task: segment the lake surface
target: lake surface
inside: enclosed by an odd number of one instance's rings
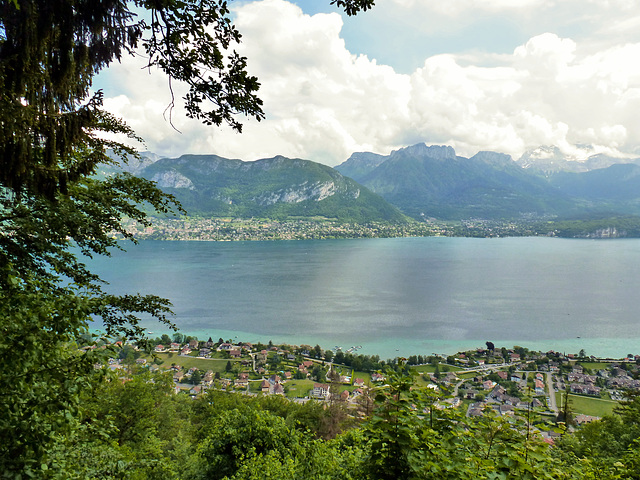
[[[383,358],[414,354],[451,353],[465,348],[482,347],[488,340],[499,346],[520,346],[577,353],[583,347],[588,355],[621,357],[629,353],[640,353],[640,240],[576,240],[549,238],[520,238],[486,239],[429,237],[419,238],[254,242],[177,242],[143,241],[139,246],[127,245],[127,253],[115,252],[112,258],[91,260],[90,265],[107,280],[113,293],[135,292],[156,294],[170,299],[174,303],[175,322],[183,333],[250,341],[320,344],[323,348],[363,346],[359,353],[378,354]],[[165,329],[150,321],[145,324],[155,337]]]

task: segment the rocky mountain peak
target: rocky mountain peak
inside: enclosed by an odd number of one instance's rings
[[[390,157],[399,156],[397,155],[420,157],[428,157],[440,160],[455,160],[456,158],[455,150],[451,146],[443,145],[434,145],[428,146],[424,143],[420,143],[415,145],[402,148],[391,152]]]
[[[474,155],[471,159],[473,161],[480,161],[490,165],[494,165],[495,166],[512,164],[513,160],[511,156],[506,154],[489,151],[481,151]]]

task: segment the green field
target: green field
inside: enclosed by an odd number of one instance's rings
[[[572,411],[577,414],[582,414],[600,417],[611,414],[614,408],[618,403],[614,401],[591,397],[570,394],[569,396],[571,404],[570,403]],[[558,407],[561,408],[562,402],[562,393],[556,391],[556,399]]]
[[[288,380],[285,385],[288,391],[286,396],[290,398],[297,397],[304,397],[309,395],[310,390],[312,390],[315,382],[312,380]]]
[[[592,370],[596,370],[605,369],[609,367],[611,363],[601,362],[586,362],[578,361],[580,362],[576,362],[581,365],[583,368]]]
[[[170,357],[168,353],[158,353],[154,355],[164,362],[161,366],[161,368],[168,368],[174,363],[181,366],[185,369],[189,369],[195,367],[205,372],[211,370],[214,372],[224,372],[228,361],[231,361],[232,365],[239,362],[237,360],[219,359],[212,359],[198,358],[190,356],[180,356],[175,354]],[[152,361],[152,357],[146,357],[148,361]]]
[[[435,366],[429,364],[425,365],[414,366],[411,368],[417,372],[427,373],[431,373],[435,372]],[[458,372],[464,370],[464,369],[460,367],[443,364],[439,364],[439,369],[441,374],[444,374],[448,373],[444,370],[448,368],[448,372],[454,372]]]

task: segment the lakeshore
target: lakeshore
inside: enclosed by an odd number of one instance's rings
[[[638,312],[640,308],[640,240],[631,239],[607,240],[575,240],[533,237],[489,239],[427,237],[379,239],[248,242],[186,242],[141,241],[138,246],[127,246],[129,252],[114,252],[113,257],[92,259],[91,267],[111,284],[108,288],[116,294],[130,292],[153,293],[173,301],[176,325],[183,333],[266,342],[319,344],[326,348],[362,345],[362,351],[387,358],[399,355],[450,353],[483,345],[488,340],[540,350],[555,349],[572,354],[584,349],[590,356],[623,356],[640,350]],[[143,322],[147,330],[158,331],[160,326],[151,321]]]
[[[143,369],[172,374],[176,393],[186,392],[196,398],[211,389],[235,391],[249,395],[281,395],[300,402],[311,400],[328,401],[339,397],[353,408],[358,408],[369,389],[386,384],[386,373],[409,366],[417,377],[417,384],[447,392],[443,405],[463,409],[467,416],[484,416],[490,409],[500,416],[521,414],[533,410],[538,418],[555,418],[560,414],[563,395],[569,395],[576,406],[577,422],[587,422],[612,412],[617,403],[625,398],[629,390],[640,390],[640,355],[628,354],[625,358],[607,359],[589,356],[582,350],[577,354],[565,354],[554,350],[538,351],[518,346],[509,348],[487,341],[485,346],[458,352],[450,355],[411,355],[406,358],[381,359],[378,355],[359,354],[359,345],[345,351],[338,346],[325,350],[318,345],[264,344],[231,339],[205,340],[177,333],[149,339],[147,346],[153,349],[154,354],[144,353],[134,345],[118,342],[114,349],[118,356],[109,358],[108,367],[129,376]]]

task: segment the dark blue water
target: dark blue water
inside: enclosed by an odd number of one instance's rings
[[[172,299],[176,316],[174,320],[183,332],[250,341],[267,340],[317,344],[324,347],[362,345],[361,353],[377,353],[384,357],[410,354],[449,353],[463,348],[483,346],[487,339],[504,346],[519,345],[576,352],[583,347],[588,354],[624,356],[628,353],[640,353],[640,240],[571,240],[544,238],[477,239],[432,237],[428,238],[259,242],[170,242],[146,241],[110,258],[91,262],[116,293],[135,292],[152,293]],[[148,328],[156,333],[163,328],[149,322]]]

